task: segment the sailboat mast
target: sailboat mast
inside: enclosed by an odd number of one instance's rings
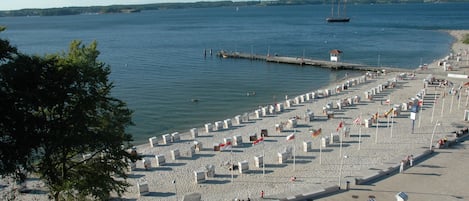
[[[344,16],[348,16],[346,14],[346,6],[347,0],[344,0],[343,8]]]
[[[335,16],[334,15],[334,8],[335,2],[336,1],[332,0],[331,9],[331,17]]]
[[[338,0],[337,9],[337,16],[340,17],[340,4],[341,0]]]

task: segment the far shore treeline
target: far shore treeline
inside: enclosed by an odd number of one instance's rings
[[[226,7],[241,6],[267,6],[290,5],[326,4],[330,4],[332,0],[275,0],[271,1],[259,0],[257,1],[233,1],[202,2],[188,3],[160,3],[136,5],[119,5],[101,6],[79,7],[70,7],[56,8],[38,9],[32,8],[28,9],[14,10],[0,11],[0,17],[25,16],[52,16],[69,15],[92,14],[124,13],[129,13],[138,12],[146,10],[160,10],[171,9],[194,8]],[[348,4],[378,4],[401,3],[434,3],[457,2],[469,2],[469,0],[348,0]]]

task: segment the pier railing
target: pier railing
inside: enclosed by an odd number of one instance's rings
[[[262,55],[237,52],[219,51],[217,55],[223,58],[248,59],[253,60],[262,60],[268,62],[280,63],[296,65],[307,66],[312,66],[316,67],[327,68],[337,70],[348,70],[371,71],[380,71],[385,70],[389,72],[408,72],[413,70],[400,68],[388,67],[379,67],[369,66],[361,64],[357,64],[340,62],[336,62],[321,60],[299,57],[294,57],[273,55]]]

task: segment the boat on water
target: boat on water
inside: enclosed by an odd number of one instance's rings
[[[337,0],[337,11],[335,16],[334,11],[334,9],[335,5],[334,0],[331,7],[331,17],[326,18],[326,21],[330,23],[339,22],[348,22],[350,21],[350,17],[346,17],[346,0],[344,1],[342,10],[343,8],[344,15],[342,16],[340,12],[341,6],[341,0]]]
[[[330,18],[326,18],[326,21],[331,23],[336,22],[349,22],[350,20],[350,18],[348,17],[339,17],[341,18],[337,17],[328,17]]]

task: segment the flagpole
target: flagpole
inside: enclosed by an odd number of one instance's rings
[[[393,138],[393,116],[391,116],[391,126],[390,130],[391,134],[391,138]]]
[[[387,128],[389,128],[390,124],[390,114],[388,114],[387,117]],[[391,115],[392,115],[392,114],[391,113]]]
[[[468,106],[469,96],[469,92],[466,88],[467,95],[466,93],[466,101],[465,106],[467,107]]]
[[[431,123],[433,123],[434,118],[434,114],[437,101],[437,96],[436,98],[437,94],[436,96],[436,91],[435,89],[435,94],[433,106],[432,111],[431,119]]]
[[[420,128],[421,122],[422,116],[423,118],[422,114],[423,106],[423,101],[421,107],[419,104],[420,108],[420,112],[418,116],[419,118],[418,128]]]
[[[294,139],[293,144],[294,144],[293,157],[294,160],[293,167],[294,172],[296,169],[296,144]],[[295,137],[296,130],[295,128],[294,131],[294,135]]]
[[[265,159],[266,161],[265,154],[265,142],[261,142],[263,143],[263,148],[262,152],[263,160],[262,167],[263,165],[262,169],[263,167],[263,178],[265,178]]]
[[[390,118],[388,113],[387,118],[387,128],[389,128],[390,124],[389,125],[390,121],[389,123]],[[391,98],[389,94],[389,107],[391,104]],[[393,107],[391,111],[394,112],[393,109]]]
[[[294,155],[293,154],[294,159],[293,168],[294,172],[296,169],[296,144],[294,140],[293,144],[294,142],[294,148],[293,153]]]
[[[451,95],[452,95],[450,107],[450,112],[449,110],[450,114],[452,111],[454,96],[454,90],[453,89]]]
[[[376,116],[376,130],[375,139],[375,143],[378,143],[378,135],[379,121],[379,110],[378,108],[378,112]]]
[[[339,130],[340,144],[340,152],[339,150],[340,155],[339,158],[342,154],[342,145],[343,139],[341,134],[341,130]]]
[[[319,157],[320,161],[320,166],[322,163],[322,138],[320,139],[319,148],[320,153]]]
[[[461,93],[463,86],[463,84],[465,83],[461,82],[458,92],[458,109],[460,109],[461,97],[462,93]]]
[[[445,102],[445,98],[443,98],[442,103],[441,112],[440,117],[443,117],[444,108]]]
[[[338,180],[339,190],[341,187],[342,171],[343,168],[344,158],[347,158],[347,156],[341,156],[340,160],[339,175],[339,182]]]
[[[358,146],[358,150],[360,150],[361,146],[361,124],[359,127],[359,137]]]
[[[392,112],[388,112],[387,119],[388,117],[388,123],[386,127],[387,128],[389,128],[389,119],[392,117],[389,117],[393,114],[391,113],[394,113],[394,108],[391,108],[391,110],[388,110]]]
[[[362,123],[361,125],[362,117],[362,113],[360,113],[359,129],[359,135],[358,146],[358,150],[360,150],[361,146],[361,129]]]
[[[231,169],[231,181],[233,184],[234,178],[233,172],[234,170],[234,165],[232,157],[233,159],[233,154],[232,150],[233,150],[231,147],[230,152],[230,159],[232,168]]]
[[[431,137],[430,146],[429,150],[432,150],[433,144],[434,135],[436,130],[437,126],[439,126],[439,121],[437,120],[433,129],[432,136]]]

